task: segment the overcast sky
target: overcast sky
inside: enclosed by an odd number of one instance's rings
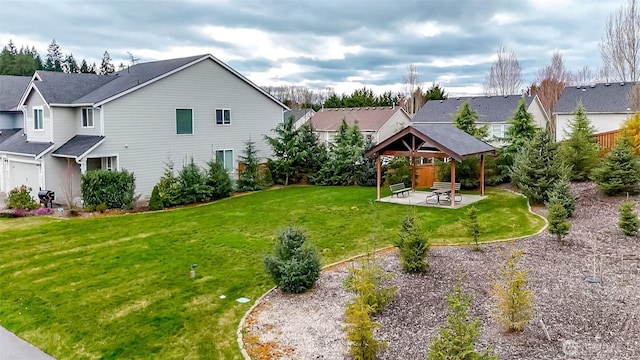
[[[320,88],[330,86],[340,93],[367,86],[378,92],[389,90],[400,92],[408,64],[416,64],[421,82],[428,86],[434,81],[440,83],[450,95],[481,94],[484,78],[501,44],[516,53],[522,66],[525,83],[533,81],[538,70],[549,62],[554,49],[561,52],[569,69],[576,70],[587,65],[595,71],[601,63],[598,47],[608,15],[624,4],[624,0],[422,0],[367,0],[190,0],[180,1],[158,0],[98,0],[70,1],[0,0],[0,41],[4,46],[11,38],[16,45],[34,45],[44,58],[48,45],[54,37],[65,54],[72,53],[76,59],[86,58],[99,64],[103,51],[108,50],[117,66],[120,62],[128,63],[128,51],[141,61],[147,61],[210,53],[228,64],[259,85],[278,85],[287,84]]]

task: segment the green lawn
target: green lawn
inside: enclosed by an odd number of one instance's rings
[[[242,316],[256,299],[273,285],[262,269],[261,258],[271,248],[276,231],[293,224],[305,227],[311,240],[320,248],[325,265],[374,248],[392,244],[402,218],[412,209],[406,206],[373,202],[375,188],[290,187],[231,198],[208,205],[163,212],[87,219],[57,220],[44,218],[0,219],[0,324],[58,358],[115,358],[242,359],[237,346],[235,331]],[[490,240],[534,233],[543,226],[543,221],[527,212],[526,199],[504,191],[489,191],[490,198],[477,204],[485,233],[483,239]],[[467,242],[458,221],[465,210],[416,208],[425,228],[436,243]],[[198,263],[196,280],[188,278],[191,263]],[[234,300],[242,296],[252,299],[251,303],[241,304]]]

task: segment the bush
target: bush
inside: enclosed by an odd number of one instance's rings
[[[163,207],[169,207],[174,206],[182,204],[181,203],[180,195],[181,189],[179,178],[175,176],[174,170],[174,166],[172,162],[165,163],[165,169],[163,175],[157,185],[158,189],[158,194],[161,199]]]
[[[437,337],[431,345],[427,357],[428,360],[489,360],[498,359],[488,350],[480,353],[475,350],[475,345],[481,330],[480,319],[470,319],[469,309],[472,298],[468,295],[465,295],[459,282],[455,286],[453,293],[447,296],[449,307],[446,326],[439,329]]]
[[[548,194],[549,202],[555,202],[561,204],[565,210],[567,214],[567,218],[572,217],[575,210],[575,204],[576,200],[570,188],[570,183],[567,176],[563,176],[554,184]]]
[[[38,203],[31,195],[32,188],[28,187],[24,185],[20,185],[22,186],[12,189],[9,193],[7,199],[7,205],[9,209],[26,210],[31,210],[35,209],[39,207]]]
[[[95,210],[101,213],[104,213],[107,209],[107,205],[104,203],[100,203],[102,204],[98,204],[95,208]]]
[[[152,211],[156,211],[161,210],[163,209],[163,205],[162,200],[159,194],[158,185],[155,185],[153,189],[151,195],[148,205],[148,209]]]
[[[211,161],[207,163],[208,167],[206,171],[206,183],[209,187],[211,192],[210,200],[217,200],[231,196],[233,189],[233,185],[228,173],[221,164],[215,161]]]
[[[421,230],[418,220],[415,214],[410,214],[404,218],[398,238],[395,245],[399,250],[401,265],[404,272],[411,273],[420,273],[424,272],[428,269],[429,265],[426,259],[429,248],[428,240]]]
[[[392,302],[394,297],[397,292],[397,288],[389,284],[392,274],[386,273],[377,261],[373,254],[368,254],[361,259],[358,266],[352,266],[349,270],[349,272],[343,283],[344,288],[362,298],[362,302],[371,308],[370,313],[374,314],[379,313],[389,304]]]
[[[346,341],[350,343],[349,352],[352,357],[357,360],[375,360],[378,352],[387,347],[387,343],[376,340],[373,333],[375,329],[382,327],[380,323],[371,321],[370,315],[372,308],[364,302],[361,297],[357,297],[355,300],[350,302],[347,307],[345,313],[345,323],[348,325],[343,329],[346,334]]]
[[[41,207],[36,210],[36,215],[42,216],[46,215],[50,215],[54,213],[54,209],[45,207]]]
[[[633,211],[634,203],[631,199],[627,198],[626,200],[622,202],[618,209],[619,211],[619,220],[618,225],[624,234],[628,236],[634,236],[638,233],[639,225],[640,225],[638,217]]]
[[[637,194],[640,190],[640,166],[637,155],[635,155],[633,150],[631,140],[629,135],[623,132],[609,152],[605,156],[601,166],[593,171],[593,176],[594,180],[600,189],[607,195],[613,195],[629,193],[630,194]]]
[[[475,206],[472,206],[466,210],[465,213],[466,218],[463,221],[463,225],[465,228],[469,237],[474,241],[476,247],[478,247],[478,241],[481,233],[480,230],[480,226],[478,220],[478,212]]]
[[[180,204],[191,204],[201,202],[205,202],[209,200],[211,196],[211,189],[206,183],[206,177],[198,166],[194,162],[192,158],[191,161],[178,173],[178,179],[180,199]]]
[[[114,209],[118,208],[125,209],[132,209],[134,204],[135,179],[134,174],[126,171],[91,170],[81,176],[81,188],[83,199],[85,206],[94,208],[100,204],[104,203],[108,209]]]
[[[409,157],[401,157],[394,157],[389,163],[386,168],[384,175],[384,182],[386,185],[390,185],[399,183],[403,183],[406,187],[411,187],[412,181],[412,171],[410,159]]]
[[[474,157],[466,159],[461,162],[456,163],[456,172],[455,181],[460,183],[462,189],[474,189],[479,187],[480,173],[480,163],[479,158]],[[448,162],[437,161],[437,176],[439,180],[448,182],[451,181],[451,164]]]
[[[499,279],[493,283],[493,287],[492,291],[497,303],[497,307],[498,311],[495,315],[496,319],[504,325],[507,331],[512,332],[520,332],[524,330],[525,325],[529,322],[533,315],[532,299],[533,295],[532,291],[527,290],[528,276],[527,271],[517,269],[523,250],[517,250],[504,257],[504,262],[500,268]]]
[[[320,262],[318,253],[314,246],[306,241],[306,237],[302,230],[294,227],[290,227],[278,235],[273,254],[265,256],[263,263],[266,271],[283,291],[291,293],[301,293],[311,288],[318,279],[320,272]]]
[[[557,240],[560,241],[569,233],[570,228],[570,224],[567,220],[567,212],[561,203],[552,201],[547,205],[548,211],[548,218],[549,226],[548,231],[552,234],[557,236]]]
[[[240,176],[236,184],[238,191],[254,191],[262,189],[260,178],[260,176],[258,152],[255,147],[255,142],[248,140],[250,141],[245,142],[245,148],[242,155],[239,160],[244,164],[244,167],[240,173]]]
[[[583,106],[579,102],[574,111],[575,119],[568,122],[568,138],[561,143],[559,151],[563,162],[571,168],[571,180],[583,181],[589,179],[592,171],[599,165],[601,149],[593,135],[595,131],[585,113]]]

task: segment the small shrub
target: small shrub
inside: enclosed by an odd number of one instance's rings
[[[572,217],[575,210],[575,204],[576,200],[570,188],[570,182],[567,176],[563,176],[554,184],[549,192],[548,196],[549,202],[553,202],[561,204],[565,210],[567,214],[567,218]]]
[[[270,187],[274,185],[274,181],[271,172],[269,168],[266,164],[262,166],[261,166],[259,171],[259,175],[260,185],[262,188],[266,188]]]
[[[151,195],[148,205],[148,209],[151,211],[156,211],[161,210],[163,209],[163,205],[162,200],[159,194],[158,185],[155,185],[153,189]]]
[[[192,158],[191,161],[179,172],[178,177],[180,200],[180,204],[190,204],[209,201],[211,197],[211,189],[207,184],[205,175],[198,166],[194,162]]]
[[[548,206],[548,218],[549,226],[548,230],[550,234],[556,235],[558,241],[562,240],[564,236],[568,234],[570,229],[570,224],[567,220],[567,213],[565,209],[562,204],[551,201]]]
[[[346,334],[346,339],[349,344],[349,352],[352,357],[357,360],[375,360],[378,352],[388,346],[386,342],[377,341],[374,336],[374,330],[383,326],[379,323],[371,320],[370,315],[372,310],[371,306],[366,304],[361,297],[358,297],[349,303],[345,312],[345,321],[346,325],[343,330]]]
[[[233,184],[227,172],[221,164],[215,161],[211,161],[207,163],[206,178],[206,183],[209,187],[211,191],[211,200],[217,200],[231,196],[233,189]]]
[[[637,156],[634,152],[630,136],[623,131],[611,149],[605,156],[600,167],[593,170],[593,178],[597,185],[606,195],[615,195],[627,193],[632,194],[637,194],[640,190],[640,163]]]
[[[180,194],[181,189],[179,178],[175,175],[174,170],[174,166],[172,162],[166,163],[164,172],[157,185],[159,195],[161,199],[163,207],[170,207],[182,204],[181,203]]]
[[[419,273],[424,272],[428,269],[429,265],[426,259],[429,248],[428,241],[421,229],[417,218],[414,212],[403,219],[402,225],[395,246],[399,249],[401,264],[403,271],[409,273]]]
[[[15,209],[13,212],[13,217],[17,218],[21,217],[25,217],[31,215],[30,211],[29,210],[19,209]]]
[[[481,233],[479,224],[478,219],[478,212],[476,206],[472,206],[466,210],[465,213],[466,218],[463,220],[463,224],[467,232],[467,234],[474,242],[476,249],[478,246],[478,241]]]
[[[492,291],[497,303],[497,307],[498,311],[495,315],[496,319],[503,324],[507,331],[512,332],[521,332],[533,316],[532,300],[533,294],[531,290],[527,290],[528,276],[527,271],[517,269],[523,250],[517,250],[509,254],[505,254],[504,262],[500,268],[499,279],[493,283],[493,287]]]
[[[406,187],[410,187],[412,183],[412,170],[410,161],[410,157],[394,157],[389,163],[386,168],[384,179],[384,184],[390,185],[400,183],[404,183]]]
[[[472,297],[463,293],[460,281],[455,286],[453,293],[447,296],[449,307],[446,326],[439,329],[437,337],[431,345],[427,356],[427,360],[489,360],[498,359],[497,356],[491,354],[490,348],[482,353],[475,350],[475,345],[481,330],[480,319],[472,319],[469,313],[469,309]]]
[[[100,203],[102,204],[98,204],[95,208],[95,210],[101,213],[104,213],[107,209],[107,205],[104,203]]]
[[[243,155],[239,157],[239,161],[244,164],[244,168],[240,173],[239,179],[236,184],[238,191],[252,191],[261,190],[262,188],[260,180],[260,175],[258,151],[255,146],[255,142],[250,140],[245,142],[245,148],[243,151]]]
[[[344,288],[362,298],[362,302],[371,308],[371,314],[380,313],[386,306],[392,302],[394,297],[397,292],[397,288],[389,284],[392,274],[385,272],[381,265],[377,261],[373,254],[368,254],[359,261],[359,266],[352,266],[349,270],[349,272],[343,283]]]
[[[42,216],[46,215],[50,215],[54,213],[54,210],[50,208],[45,207],[41,207],[36,210],[36,215]]]
[[[628,236],[635,236],[638,232],[639,227],[640,223],[637,214],[633,213],[634,203],[631,199],[627,198],[626,200],[622,202],[618,209],[619,211],[619,220],[618,225],[624,234]]]
[[[133,174],[126,171],[91,170],[81,176],[81,188],[83,199],[85,206],[94,208],[103,203],[105,204],[108,209],[132,209],[134,204],[135,178]]]
[[[38,208],[39,204],[31,195],[32,188],[28,187],[24,185],[20,185],[22,186],[12,189],[9,193],[7,199],[7,205],[9,209],[26,210],[32,210]]]
[[[294,227],[290,227],[278,235],[273,254],[268,255],[264,258],[263,262],[266,272],[272,277],[274,281],[283,291],[291,293],[300,293],[309,289],[314,285],[318,278],[320,273],[320,262],[318,253],[314,246],[306,241],[306,236],[302,230]]]

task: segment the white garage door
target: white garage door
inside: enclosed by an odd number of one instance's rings
[[[11,161],[9,162],[10,174],[10,189],[11,189],[24,185],[32,189],[31,195],[37,200],[37,194],[39,190],[39,168],[36,164]]]

